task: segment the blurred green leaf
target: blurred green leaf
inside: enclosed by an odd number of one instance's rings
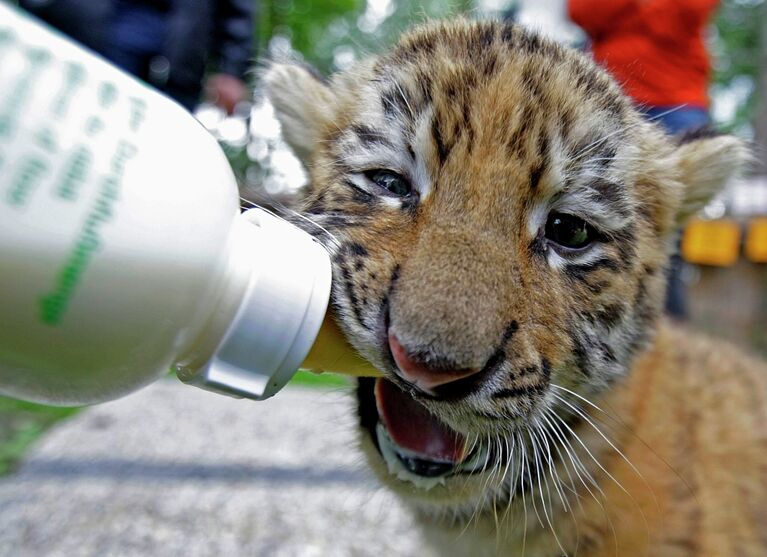
[[[78,412],[81,408],[72,408],[52,407],[18,400],[6,397],[0,397],[0,475],[6,474],[14,469],[20,459],[31,444],[35,441],[48,429],[57,422]]]
[[[339,48],[349,48],[359,56],[369,52],[378,52],[398,37],[400,33],[413,24],[428,18],[443,17],[450,14],[461,13],[474,9],[473,0],[427,0],[420,2],[411,2],[404,0],[379,1],[373,4],[386,11],[372,18],[364,16],[374,14],[375,10],[366,13],[369,4],[364,0],[269,0],[260,3],[260,17],[258,31],[259,44],[262,55],[267,53],[270,40],[276,36],[287,38],[293,48],[303,56],[305,60],[326,75],[334,70],[334,56]]]
[[[760,75],[763,46],[761,36],[764,19],[767,15],[767,3],[763,0],[722,0],[714,22],[714,35],[712,39],[712,57],[714,61],[713,85],[726,94],[736,94],[736,87],[746,90],[745,98],[741,100],[736,108],[732,121],[724,123],[724,127],[729,130],[744,132],[750,136],[750,125],[754,120],[759,99],[763,93],[758,86],[758,80]]]
[[[291,384],[321,387],[349,387],[353,384],[351,379],[341,375],[329,373],[316,374],[309,371],[299,370],[291,380]]]

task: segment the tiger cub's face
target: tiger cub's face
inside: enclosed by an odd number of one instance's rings
[[[299,66],[272,65],[265,79],[287,139],[310,171],[311,185],[301,211],[316,225],[303,225],[331,248],[334,264],[332,304],[339,322],[355,347],[385,374],[386,379],[359,382],[360,413],[373,464],[389,484],[429,507],[468,513],[499,498],[508,498],[520,463],[555,453],[544,441],[567,437],[568,401],[608,389],[630,369],[633,357],[650,341],[664,286],[663,274],[671,235],[682,218],[699,209],[737,167],[743,155],[739,141],[726,137],[699,137],[677,145],[642,118],[607,75],[582,56],[510,24],[460,22],[429,24],[408,34],[388,53],[324,81]]]

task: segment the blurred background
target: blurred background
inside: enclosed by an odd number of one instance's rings
[[[360,59],[388,47],[409,25],[427,19],[465,13],[471,17],[511,19],[537,29],[561,42],[598,53],[599,34],[585,31],[571,20],[566,0],[325,0],[239,0],[187,2],[196,12],[181,13],[174,1],[115,0],[111,3],[88,0],[25,0],[17,2],[179,100],[218,139],[228,156],[238,179],[244,206],[250,202],[271,206],[294,202],[306,180],[304,170],[280,138],[280,127],[259,88],[259,60],[288,58],[305,61],[325,75],[348,67]],[[702,20],[703,43],[710,56],[709,106],[704,107],[714,126],[753,141],[758,161],[747,175],[733,183],[682,233],[676,277],[686,294],[685,310],[678,316],[691,324],[767,355],[767,141],[767,0],[726,0],[704,2],[712,12]],[[0,398],[0,473],[11,471],[20,457],[47,427],[78,410],[48,408]],[[93,22],[106,17],[105,6],[111,6],[119,16],[111,32]],[[186,42],[173,43],[163,37],[184,38]],[[94,28],[106,36],[93,36]]]

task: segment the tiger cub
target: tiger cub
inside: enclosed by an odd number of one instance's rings
[[[264,78],[286,139],[307,167],[311,178],[299,222],[331,249],[335,273],[331,304],[339,323],[354,346],[385,374],[385,379],[359,381],[358,392],[362,444],[382,481],[408,502],[422,527],[444,555],[619,556],[767,556],[767,367],[732,347],[700,337],[661,318],[665,268],[675,230],[702,207],[748,159],[747,149],[737,138],[703,132],[674,140],[641,116],[608,75],[585,56],[511,24],[460,20],[427,24],[408,33],[390,51],[325,80],[299,65],[272,64]]]

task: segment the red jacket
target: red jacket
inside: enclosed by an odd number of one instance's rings
[[[572,20],[583,28],[591,39],[594,58],[606,67],[623,87],[625,92],[641,104],[652,106],[666,106],[684,104],[700,107],[708,107],[707,89],[710,73],[710,64],[704,42],[704,30],[719,0],[568,0],[569,13]]]

